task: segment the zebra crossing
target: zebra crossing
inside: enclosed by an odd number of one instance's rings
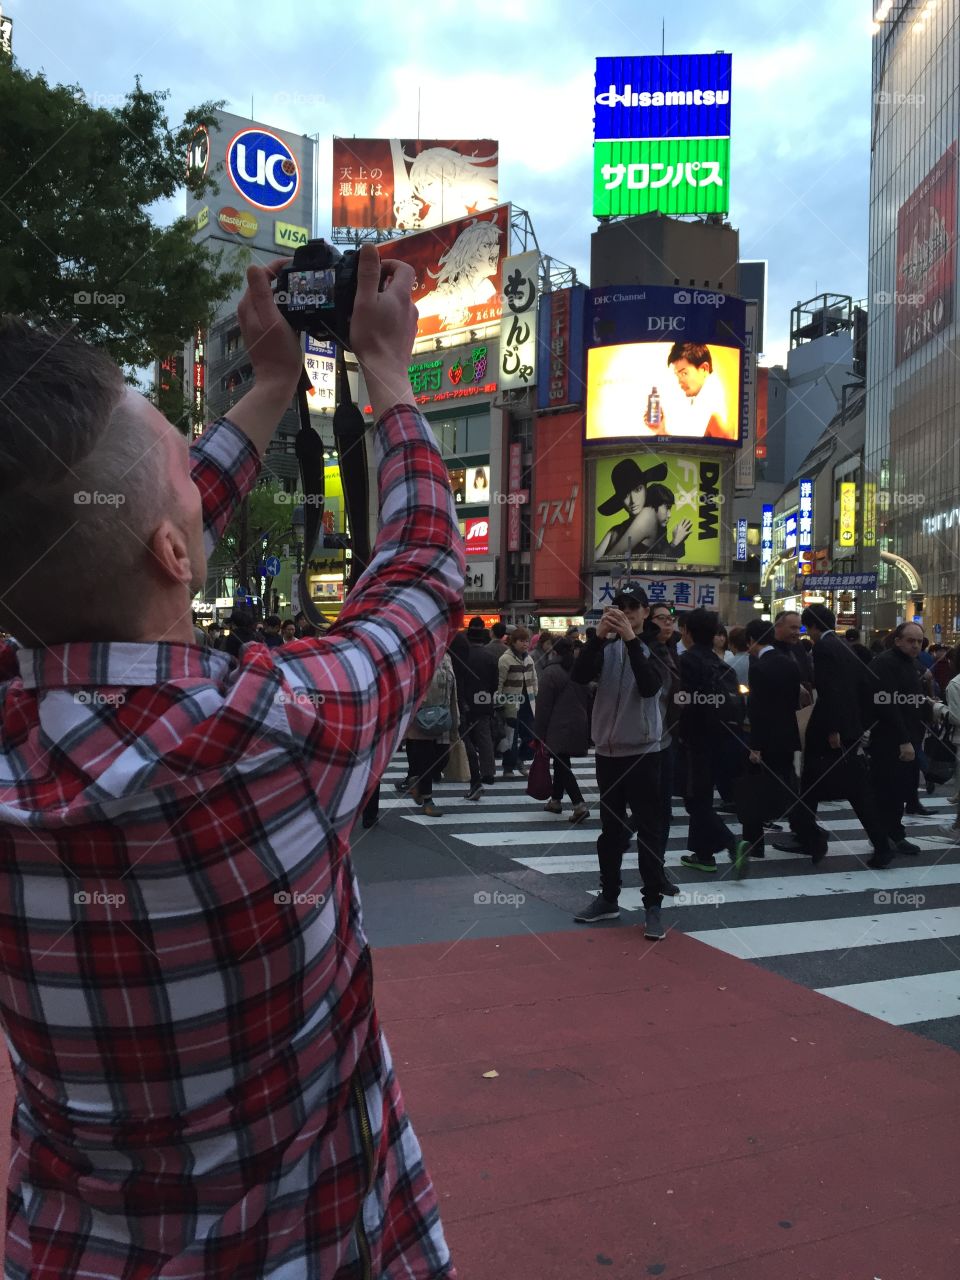
[[[804,856],[771,848],[777,832],[768,832],[765,860],[752,860],[748,877],[736,882],[724,853],[719,855],[715,877],[686,869],[679,861],[686,848],[687,819],[681,803],[675,799],[666,865],[681,894],[663,903],[664,923],[728,954],[771,968],[836,1000],[888,1022],[910,1028],[960,1048],[960,845],[939,833],[955,816],[944,787],[940,796],[920,796],[930,816],[906,819],[908,838],[921,849],[917,857],[900,857],[886,870],[874,871],[864,866],[872,851],[859,823],[845,802],[822,803],[819,820],[830,836],[830,855],[814,869]],[[465,784],[437,783],[434,797],[444,816],[428,818],[392,788],[406,773],[405,759],[399,755],[387,769],[380,805],[398,815],[411,833],[427,828],[468,863],[471,855],[501,858],[504,877],[525,890],[576,909],[597,887],[596,839],[599,832],[598,796],[592,758],[573,762],[590,814],[587,820],[572,827],[566,820],[572,807],[565,799],[563,815],[545,813],[542,804],[526,795],[526,778],[498,779],[477,804],[465,800]],[[620,906],[627,919],[643,911],[636,859],[626,854]],[[723,815],[734,834],[741,830],[733,815]]]

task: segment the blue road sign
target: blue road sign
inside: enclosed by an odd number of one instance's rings
[[[273,578],[279,575],[281,567],[280,559],[276,556],[269,556],[265,558],[261,567],[261,576],[265,576]]]

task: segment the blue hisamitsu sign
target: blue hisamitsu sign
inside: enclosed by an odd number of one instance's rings
[[[731,131],[731,93],[732,55],[724,53],[711,54],[596,58],[594,140],[694,138],[728,138]]]

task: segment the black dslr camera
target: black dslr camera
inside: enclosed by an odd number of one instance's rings
[[[280,312],[295,331],[305,332],[318,339],[333,339],[345,349],[350,350],[350,322],[356,295],[358,251],[349,250],[342,254],[323,240],[312,240],[295,250],[292,264],[281,269],[274,283],[275,301]]]

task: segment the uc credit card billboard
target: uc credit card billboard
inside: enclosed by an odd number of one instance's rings
[[[706,442],[736,446],[740,444],[740,404],[747,309],[743,300],[719,292],[630,285],[601,287],[588,292],[586,323],[587,361],[587,406],[585,439],[589,443],[622,439],[657,444]]]

